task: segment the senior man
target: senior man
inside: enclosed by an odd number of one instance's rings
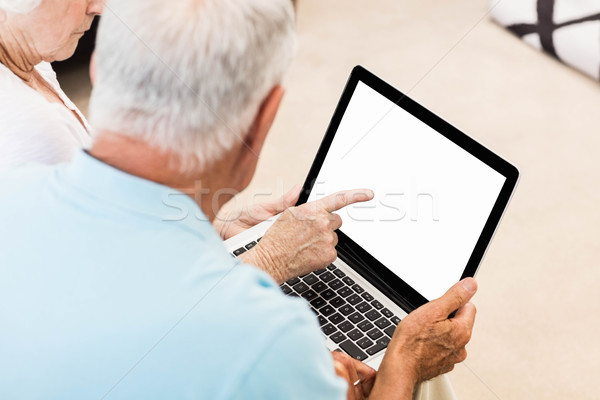
[[[362,363],[327,352],[315,318],[302,299],[285,298],[274,281],[322,267],[335,257],[335,231],[341,220],[332,212],[351,203],[371,199],[369,190],[352,190],[286,211],[248,258],[272,275],[230,257],[211,223],[229,193],[246,188],[255,170],[257,159],[283,95],[280,83],[294,50],[294,11],[289,0],[177,0],[109,0],[98,35],[96,83],[90,106],[96,141],[90,150],[80,152],[70,163],[53,167],[34,165],[11,171],[0,178],[0,398],[22,399],[143,398],[180,399],[361,399],[411,399],[415,384],[448,371],[465,357],[476,310],[469,301],[477,289],[472,278],[458,283],[444,296],[413,312],[399,324],[377,375]],[[174,195],[187,218],[166,222]],[[454,319],[446,317],[457,309]]]

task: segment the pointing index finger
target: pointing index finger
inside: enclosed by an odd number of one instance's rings
[[[316,201],[316,204],[322,207],[328,212],[333,212],[354,203],[368,201],[373,199],[374,195],[373,191],[369,189],[356,189],[352,190],[340,191]]]

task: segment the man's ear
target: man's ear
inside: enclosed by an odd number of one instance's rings
[[[284,89],[279,84],[272,89],[268,95],[263,101],[259,109],[252,125],[245,138],[246,144],[250,151],[251,155],[256,157],[260,152],[261,150],[267,135],[273,123],[282,100],[284,93]]]

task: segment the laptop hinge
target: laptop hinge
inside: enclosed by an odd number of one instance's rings
[[[417,307],[411,303],[399,293],[393,289],[382,280],[373,275],[367,264],[363,261],[352,251],[345,246],[338,245],[338,257],[347,264],[362,277],[374,286],[386,296],[406,312],[409,313],[416,309]]]

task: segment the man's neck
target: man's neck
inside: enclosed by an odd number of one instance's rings
[[[172,154],[151,146],[140,140],[116,133],[106,131],[98,134],[93,147],[89,150],[89,154],[101,161],[118,169],[141,178],[168,186],[187,194],[195,200],[209,220],[212,221],[220,208],[232,196],[220,196],[215,199],[214,195],[222,188],[224,183],[219,181],[210,171],[222,171],[219,166],[212,166],[201,171],[184,172],[179,169],[178,157]]]

